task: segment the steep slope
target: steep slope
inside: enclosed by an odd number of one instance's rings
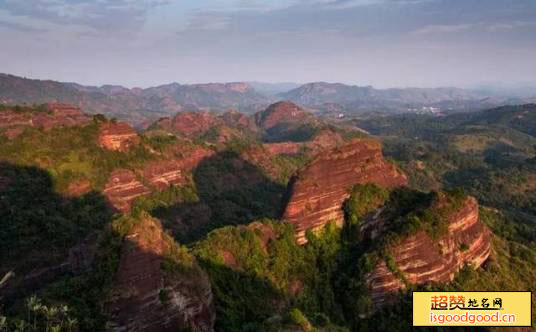
[[[421,218],[427,217],[433,214],[441,219],[432,232],[417,228],[412,234],[404,235],[398,240],[384,248],[383,258],[365,278],[371,292],[371,298],[374,306],[379,307],[387,302],[396,300],[398,292],[409,285],[419,285],[427,283],[447,283],[453,280],[457,272],[468,263],[474,268],[480,267],[488,258],[491,252],[491,237],[489,229],[479,220],[478,202],[472,197],[451,199],[447,198],[447,194],[441,193],[427,210],[421,213]],[[376,228],[374,237],[382,237],[382,231],[377,229],[379,225],[372,223],[365,228]],[[381,228],[390,226],[385,224]],[[440,227],[444,231],[437,231]]]
[[[288,201],[283,218],[294,225],[296,229],[296,236],[299,243],[306,243],[305,234],[307,230],[319,230],[330,221],[335,221],[338,225],[342,225],[343,219],[342,202],[349,197],[347,190],[353,185],[363,183],[375,183],[384,187],[395,187],[407,184],[407,178],[394,166],[383,159],[380,144],[372,140],[356,140],[345,145],[323,153],[298,172],[289,184]]]
[[[121,251],[121,257],[111,298],[106,304],[106,309],[110,316],[109,328],[119,331],[184,331],[188,329],[198,331],[213,331],[215,315],[212,302],[212,293],[210,284],[206,275],[198,266],[194,258],[188,254],[184,248],[180,248],[169,236],[164,233],[159,222],[149,217],[143,217],[139,223],[134,225],[124,240]]]

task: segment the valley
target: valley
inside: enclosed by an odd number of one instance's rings
[[[130,116],[116,120],[116,113],[92,115],[74,105],[54,102],[38,105],[0,105],[0,277],[0,323],[10,331],[21,325],[34,332],[55,326],[61,331],[302,331],[411,330],[411,290],[536,290],[533,275],[536,270],[536,188],[534,176],[536,172],[536,105],[530,104],[442,115],[402,114],[331,119],[290,101],[269,102],[264,106],[256,112],[180,110],[166,111],[140,129]],[[203,86],[216,94],[249,92],[248,87],[238,84]],[[110,87],[107,93],[122,94],[123,89]],[[226,107],[225,103],[215,99],[214,103]]]

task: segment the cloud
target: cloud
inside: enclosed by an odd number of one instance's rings
[[[453,33],[471,29],[477,26],[476,24],[453,24],[449,25],[426,25],[412,32],[417,35],[425,34],[442,33]]]
[[[0,0],[0,8],[15,16],[20,16],[44,21],[60,25],[77,25],[89,27],[96,30],[121,30],[136,29],[143,24],[147,13],[155,7],[168,3],[168,0],[22,0]]]
[[[22,32],[37,33],[43,33],[47,31],[46,29],[41,29],[26,25],[18,23],[2,21],[0,21],[0,27],[7,28],[13,30]]]
[[[536,22],[532,21],[513,21],[515,22],[499,23],[490,24],[487,28],[491,31],[502,31],[531,27],[536,27]]]

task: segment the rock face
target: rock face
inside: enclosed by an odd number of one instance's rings
[[[183,172],[181,168],[181,164],[177,161],[165,161],[161,162],[153,162],[147,165],[144,170],[143,173],[144,178],[148,181],[151,186],[159,190],[162,190],[175,185],[181,185],[186,183],[187,179]]]
[[[35,111],[24,110],[22,111],[17,111],[13,109],[8,109],[0,112],[0,130],[6,136],[11,139],[15,138],[23,132],[26,127],[42,128],[46,131],[56,127],[84,125],[91,121],[91,117],[85,114],[78,108],[68,104],[48,103],[45,110]]]
[[[117,169],[110,176],[103,192],[113,206],[118,210],[125,213],[129,211],[132,202],[138,197],[150,193],[150,190],[141,183],[137,178],[134,172],[124,169]]]
[[[205,273],[197,267],[195,261],[187,262],[187,267],[181,268],[173,266],[173,275],[169,276],[162,268],[165,255],[169,254],[174,242],[165,234],[157,221],[148,218],[133,227],[124,241],[112,299],[105,307],[110,317],[108,328],[115,331],[184,331],[188,330],[197,331],[213,331],[215,312],[213,307],[211,286]]]
[[[281,142],[279,143],[269,143],[263,144],[263,147],[272,155],[284,154],[285,155],[292,155],[299,154],[301,150],[304,145],[303,143],[293,142]]]
[[[305,232],[310,229],[315,230],[321,229],[324,225],[332,220],[341,226],[344,218],[342,207],[343,201],[349,197],[348,191],[354,184],[374,183],[380,186],[389,188],[406,185],[408,178],[394,166],[383,159],[380,144],[372,140],[355,140],[343,146],[324,152],[296,174],[290,181],[288,195],[288,201],[283,218],[295,226],[297,241],[301,244],[306,243]]]
[[[140,138],[131,126],[126,123],[122,122],[108,122],[101,125],[99,129],[98,144],[102,147],[111,150],[124,152],[129,150],[129,148],[140,143]]]
[[[486,261],[491,251],[490,232],[484,224],[479,221],[478,205],[474,197],[469,197],[460,209],[450,215],[448,219],[448,233],[435,241],[424,231],[420,231],[400,242],[389,250],[399,271],[403,274],[408,284],[422,284],[432,282],[446,283],[452,281],[455,275],[464,265],[469,263],[476,268]],[[365,277],[369,286],[373,303],[377,307],[396,298],[397,292],[401,289],[406,287],[404,281],[392,273],[384,261],[380,261],[374,270]]]

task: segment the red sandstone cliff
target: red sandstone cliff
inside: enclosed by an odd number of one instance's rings
[[[108,122],[102,124],[99,129],[98,144],[102,147],[110,150],[126,152],[132,146],[136,145],[140,143],[140,138],[131,126],[126,123],[122,122]]]
[[[150,332],[173,331],[213,331],[215,316],[215,311],[213,307],[211,286],[207,276],[197,265],[194,258],[177,246],[170,237],[163,232],[160,223],[153,219],[146,217],[131,229],[124,241],[118,270],[116,276],[116,282],[111,299],[105,306],[110,318],[108,327],[116,331],[146,331]]]
[[[344,145],[324,152],[297,173],[293,178],[289,186],[289,200],[282,218],[295,225],[297,241],[301,244],[306,243],[305,232],[310,229],[315,230],[320,229],[327,223],[332,220],[341,226],[344,218],[342,207],[343,202],[349,197],[348,191],[354,184],[374,183],[383,187],[393,187],[407,185],[407,178],[394,166],[383,159],[380,143],[372,140],[356,140]]]
[[[125,213],[129,211],[131,203],[138,197],[150,193],[150,190],[141,183],[137,178],[135,173],[129,170],[123,169],[117,169],[110,176],[103,192],[113,206],[118,210]]]
[[[186,177],[185,170],[183,170],[179,161],[170,160],[172,161],[158,161],[152,162],[145,166],[145,168],[143,172],[143,176],[151,186],[159,190],[163,190],[171,186],[185,185],[188,181],[188,178]]]
[[[469,197],[461,208],[451,214],[448,219],[449,224],[447,234],[434,241],[425,231],[420,231],[404,239],[399,243],[389,248],[389,252],[393,258],[397,268],[404,276],[407,282],[411,284],[422,284],[432,282],[439,282],[444,283],[452,281],[455,275],[464,265],[469,263],[476,268],[486,261],[491,251],[490,231],[483,223],[479,221],[478,206],[477,202],[473,197]],[[374,270],[365,277],[371,292],[372,301],[376,307],[394,299],[399,290],[406,287],[404,282],[392,273],[384,261],[380,261]]]

